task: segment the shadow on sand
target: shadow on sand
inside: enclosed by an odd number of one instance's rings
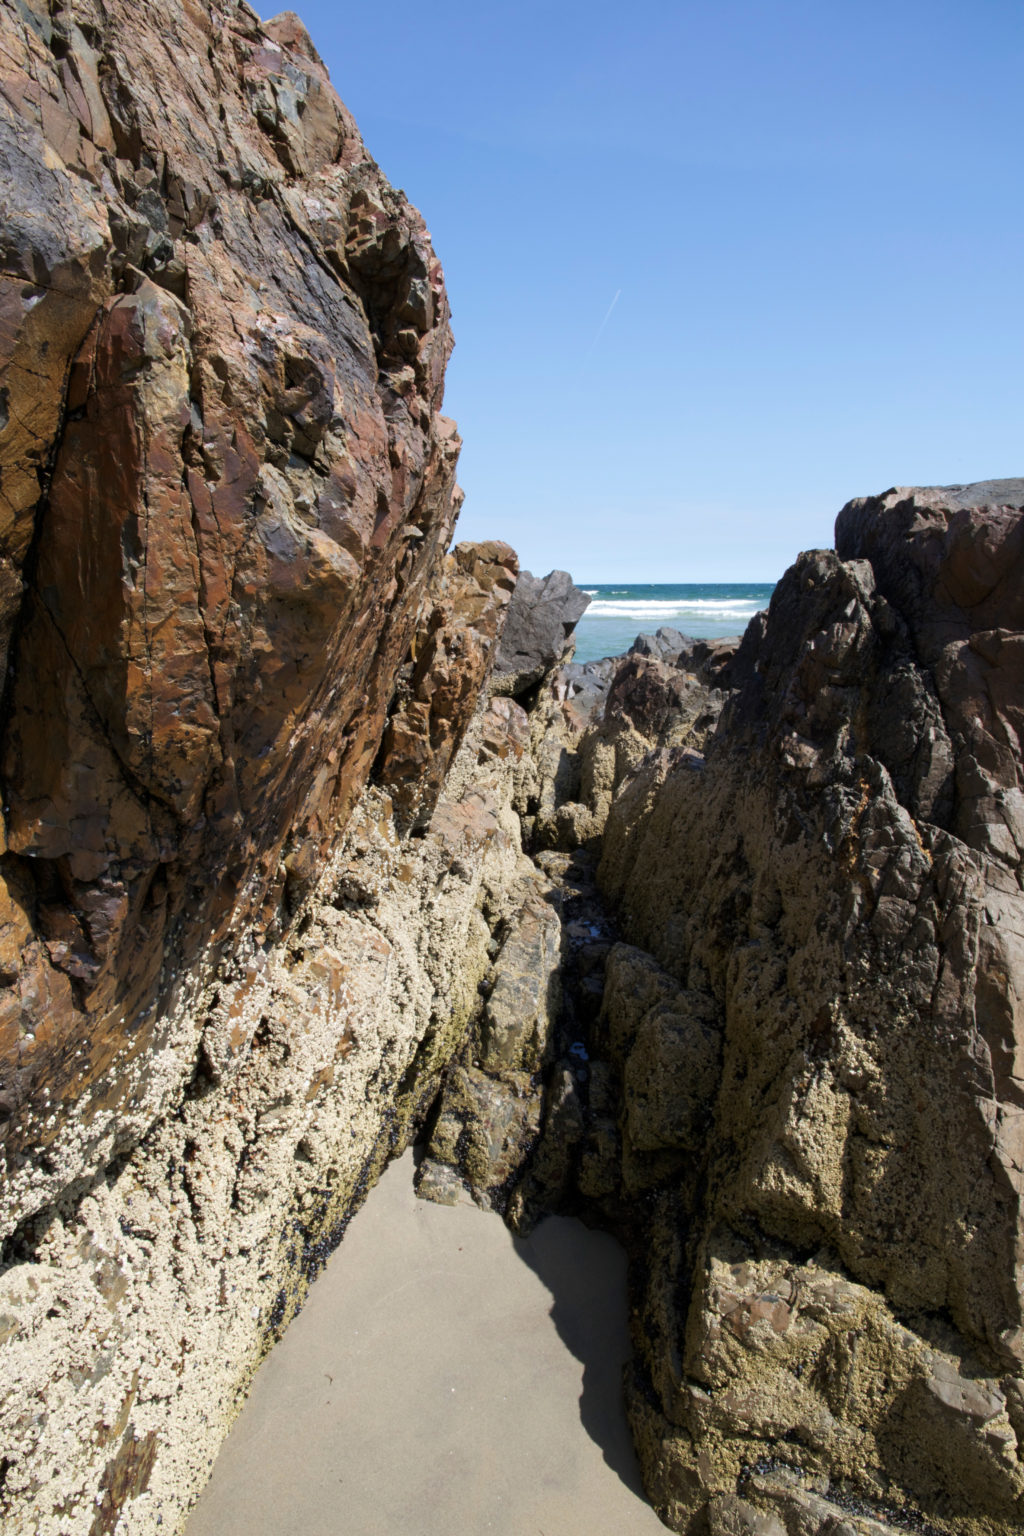
[[[623,1368],[631,1355],[628,1327],[625,1251],[610,1234],[590,1230],[575,1218],[555,1216],[544,1218],[527,1238],[511,1238],[515,1255],[535,1273],[553,1297],[550,1314],[562,1342],[584,1366],[579,1407],[582,1426],[601,1451],[605,1461],[631,1492],[646,1502],[639,1466],[626,1419],[622,1384]]]

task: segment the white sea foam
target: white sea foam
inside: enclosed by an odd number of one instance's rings
[[[626,600],[618,601],[601,598],[592,602],[586,610],[586,618],[607,618],[667,621],[674,618],[682,619],[690,616],[721,620],[749,620],[763,604],[755,600],[729,599]]]

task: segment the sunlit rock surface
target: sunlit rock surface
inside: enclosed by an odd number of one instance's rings
[[[5,1529],[64,1533],[175,1529],[199,1487],[254,1365],[296,1307],[384,1160],[406,1140],[474,1008],[493,923],[513,916],[522,855],[504,787],[517,762],[508,711],[483,717],[469,775],[447,774],[473,717],[516,572],[507,546],[462,547],[446,558],[458,504],[455,426],[439,413],[451,340],[442,272],[420,215],[380,175],[296,16],[266,23],[234,0],[172,0],[162,7],[5,0],[0,5],[0,162],[5,190],[0,308],[0,646],[6,671],[3,698],[4,851],[0,863],[0,1199],[6,1239],[0,1285],[1,1510]],[[414,812],[436,810],[436,833],[402,846],[409,759],[419,753]],[[365,787],[395,703],[383,775],[397,795]]]
[[[258,1361],[294,1313],[385,1161],[423,1131],[421,1194],[494,1206],[524,1233],[548,1210],[575,1211],[623,1236],[631,1253],[631,1415],[648,1489],[663,1519],[696,1536],[871,1536],[905,1527],[952,1536],[1009,1536],[1024,1526],[1022,1253],[1024,905],[1024,482],[898,491],[848,504],[837,522],[837,552],[802,554],[736,648],[656,636],[620,662],[564,667],[585,598],[564,573],[519,579],[507,545],[449,546],[458,505],[456,428],[439,413],[451,340],[442,274],[421,217],[380,175],[296,16],[263,23],[240,0],[176,0],[141,10],[120,0],[0,0],[0,164],[5,190],[0,278],[0,603],[3,847],[0,856],[0,1508],[5,1528],[48,1536],[124,1536],[180,1528]]]
[[[837,523],[837,552],[802,555],[775,590],[754,660],[701,757],[668,748],[651,756],[613,804],[605,833],[599,878],[629,940],[650,958],[615,951],[603,1020],[622,1074],[624,1160],[671,1146],[678,1161],[648,1192],[631,1408],[650,1493],[675,1528],[750,1531],[771,1517],[788,1530],[864,1530],[908,1517],[945,1531],[1010,1533],[1024,1520],[1021,1225],[1024,949],[1022,738],[1024,723],[1024,485],[1020,481],[892,493],[847,505]],[[625,973],[640,963],[657,982],[644,993]]]

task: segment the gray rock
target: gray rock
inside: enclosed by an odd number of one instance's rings
[[[560,1003],[559,977],[561,923],[554,908],[531,892],[514,919],[493,967],[489,998],[445,1084],[439,1100],[417,1186],[422,1197],[442,1203],[456,1203],[463,1188],[481,1205],[504,1210],[508,1196],[539,1133],[542,1110],[542,1091],[537,1074],[545,1061],[550,1060],[552,1039]]]
[[[654,635],[640,634],[629,648],[627,654],[639,654],[661,660],[674,660],[685,649],[695,644],[694,640],[669,626],[661,626]]]
[[[590,597],[575,585],[567,572],[555,571],[541,579],[526,571],[520,574],[511,602],[495,667],[495,691],[520,695],[536,683],[563,659],[576,624],[590,603]]]
[[[483,1015],[480,1031],[480,1063],[488,1072],[534,1067],[545,1056],[559,1003],[558,973],[561,927],[557,913],[546,903],[538,899],[525,904],[496,961],[494,986]]]
[[[618,658],[604,658],[586,663],[569,662],[559,668],[552,679],[552,691],[557,702],[568,707],[571,718],[579,730],[599,716],[603,708],[611,680],[619,663]]]

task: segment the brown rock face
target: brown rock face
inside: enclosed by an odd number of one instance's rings
[[[605,719],[626,721],[642,736],[659,740],[672,736],[674,727],[692,728],[707,708],[706,690],[697,686],[697,678],[693,673],[653,658],[640,655],[628,655],[612,678],[605,703]]]
[[[398,689],[381,748],[377,777],[391,795],[399,825],[424,825],[435,808],[448,768],[462,741],[478,697],[492,667],[505,612],[516,585],[518,561],[510,547],[500,542],[458,545],[442,566],[424,624],[413,639],[413,658]]]
[[[630,941],[610,956],[602,1027],[622,1082],[623,1183],[646,1199],[632,1412],[649,1488],[664,1518],[682,1532],[878,1532],[907,1522],[935,1531],[1007,1536],[1024,1524],[1024,1181],[1024,763],[1024,481],[911,491],[850,503],[837,520],[837,552],[802,555],[776,589],[754,660],[744,642],[742,684],[725,709],[704,760],[667,750],[647,762],[610,808],[600,875]]]
[[[80,0],[55,8],[37,0],[0,0],[0,175],[13,194],[4,212],[0,318],[0,660],[8,656],[2,755],[6,849],[0,864],[0,1063],[6,1227],[135,1140],[188,1073],[187,980],[210,968],[242,932],[274,936],[289,878],[309,878],[344,821],[377,752],[389,698],[457,512],[455,428],[439,414],[450,335],[442,274],[420,216],[383,181],[298,19],[289,14],[265,25],[235,0],[172,0],[158,8]]]
[[[314,883],[297,858],[288,869],[289,924],[276,944],[250,947],[201,994],[194,1078],[130,1154],[21,1225],[0,1275],[0,1443],[3,1447],[0,1529],[48,1536],[93,1536],[100,1530],[143,1536],[180,1531],[260,1358],[293,1316],[385,1162],[414,1136],[477,1015],[494,966],[510,969],[513,996],[525,966],[545,952],[535,944],[536,872],[523,856],[509,802],[524,742],[524,711],[504,697],[474,718],[427,831],[413,839],[398,837],[389,797],[373,784],[365,789],[325,870]]]

